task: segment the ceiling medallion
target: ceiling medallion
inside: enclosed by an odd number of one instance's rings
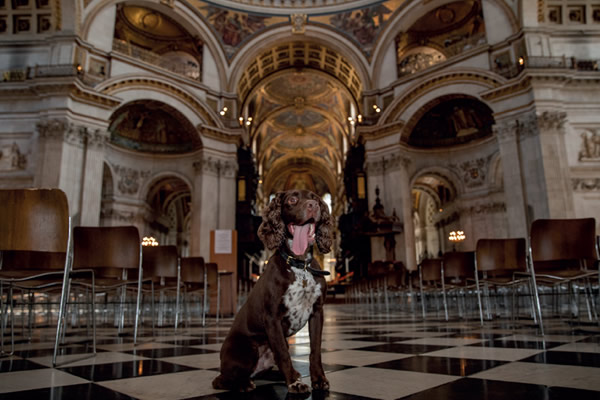
[[[446,7],[440,7],[436,12],[436,16],[441,23],[448,24],[454,22],[456,16],[455,11],[451,9]]]
[[[154,29],[159,25],[160,17],[154,12],[150,12],[142,16],[141,21],[142,26],[146,29]]]

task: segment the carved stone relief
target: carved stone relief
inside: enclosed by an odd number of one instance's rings
[[[600,161],[600,134],[595,130],[589,130],[581,133],[580,136],[582,141],[581,144],[581,148],[578,155],[578,161]]]
[[[393,154],[393,155],[382,158],[378,160],[372,160],[367,162],[366,168],[369,173],[378,174],[386,173],[385,171],[397,170],[401,168],[408,169],[412,161],[408,158],[398,154]]]
[[[150,176],[150,171],[139,171],[132,168],[117,165],[113,167],[115,172],[118,177],[118,181],[117,186],[120,192],[124,194],[133,195],[137,193],[140,187],[141,179],[144,179]]]
[[[574,191],[583,192],[595,192],[600,191],[600,178],[574,178],[570,181],[572,182],[572,187]]]
[[[0,171],[11,171],[24,170],[27,163],[27,159],[25,154],[21,154],[19,147],[15,141],[13,144],[4,145],[0,146]]]
[[[98,129],[93,130],[84,126],[73,124],[62,120],[54,119],[45,121],[41,121],[36,124],[37,129],[41,138],[55,140],[57,139],[62,140],[69,144],[81,147],[87,139],[87,144],[91,146],[103,146],[107,138],[107,134]]]
[[[465,185],[470,188],[483,185],[485,181],[490,160],[491,160],[491,156],[471,160],[457,164],[450,164],[450,167],[458,171]]]

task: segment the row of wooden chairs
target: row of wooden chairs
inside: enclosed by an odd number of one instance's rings
[[[532,223],[529,244],[525,238],[493,239],[479,239],[474,252],[447,252],[440,258],[425,259],[419,264],[417,273],[397,267],[398,263],[376,262],[369,267],[369,278],[356,283],[349,291],[355,299],[373,299],[373,293],[379,294],[385,307],[389,310],[389,293],[404,294],[399,298],[412,299],[413,312],[416,297],[420,298],[421,310],[424,319],[428,308],[428,300],[443,304],[444,316],[448,321],[448,297],[455,296],[459,316],[463,316],[467,310],[465,298],[469,293],[477,298],[477,307],[481,324],[492,317],[491,292],[496,302],[503,292],[508,303],[508,294],[511,295],[511,317],[515,316],[515,302],[524,299],[529,300],[530,314],[543,332],[542,296],[552,299],[553,312],[558,314],[565,303],[560,301],[564,288],[569,295],[567,305],[571,307],[572,315],[579,315],[578,292],[583,292],[589,320],[598,320],[594,286],[592,278],[598,278],[596,287],[600,288],[600,261],[599,241],[595,228],[595,218],[574,219],[540,219]]]
[[[155,290],[162,294],[175,292],[174,323],[175,330],[179,324],[181,291],[184,299],[194,294],[201,294],[202,325],[206,320],[208,285],[213,283],[217,288],[217,300],[220,292],[217,265],[213,263],[205,263],[201,257],[179,258],[176,246],[142,246],[137,228],[132,226],[120,227],[71,227],[67,198],[60,189],[25,189],[20,190],[0,190],[0,280],[1,342],[3,354],[12,354],[14,350],[14,291],[54,293],[60,295],[53,361],[55,366],[60,342],[64,340],[67,323],[66,318],[69,303],[74,304],[79,296],[74,295],[76,290],[87,292],[87,303],[91,308],[87,320],[93,331],[93,355],[96,351],[96,293],[113,293],[119,300],[118,323],[119,332],[123,329],[125,322],[125,312],[128,288],[135,293],[134,332],[134,343],[137,343],[138,329],[142,316],[142,296],[150,297],[153,329],[155,318],[154,306]],[[11,352],[4,352],[4,337],[10,319],[11,329]],[[32,326],[31,302],[28,325]],[[217,317],[220,310],[217,302]]]

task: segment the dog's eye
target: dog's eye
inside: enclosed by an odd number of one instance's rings
[[[294,205],[298,202],[298,198],[293,196],[289,198],[288,201],[289,204]]]

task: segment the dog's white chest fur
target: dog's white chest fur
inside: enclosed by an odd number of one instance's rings
[[[291,267],[292,271],[295,275],[295,280],[288,288],[283,298],[284,304],[288,310],[286,315],[291,325],[285,335],[292,336],[305,326],[312,312],[314,303],[321,294],[321,285],[317,283],[311,273],[303,269]]]

